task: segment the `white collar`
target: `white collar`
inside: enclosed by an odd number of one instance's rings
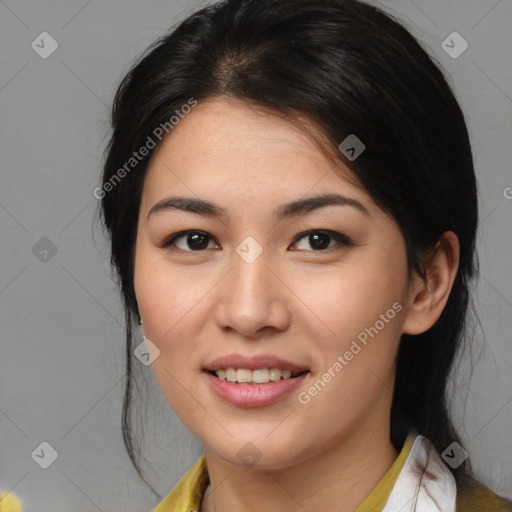
[[[456,498],[456,484],[455,479],[432,443],[428,439],[413,430],[408,436],[414,438],[414,443],[392,490],[388,500],[382,512],[455,512]],[[435,476],[435,480],[429,477],[429,473]]]

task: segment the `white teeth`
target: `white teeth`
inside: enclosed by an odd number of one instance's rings
[[[281,370],[277,368],[272,368],[270,371],[270,380],[272,381],[276,381],[280,380],[281,376],[285,379],[289,379],[291,375],[291,371],[287,370]]]
[[[282,370],[278,368],[270,368],[272,369],[262,368],[257,370],[228,368],[224,370],[215,370],[216,375],[221,379],[230,382],[264,384],[273,381],[277,381],[282,378],[287,379],[291,378],[292,374],[291,370]]]
[[[263,369],[259,369],[252,371],[252,380],[257,383],[265,383],[269,382],[269,370],[265,368]]]
[[[270,380],[275,381],[276,381],[280,380],[281,376],[282,373],[280,369],[276,368],[272,368],[270,371]]]
[[[225,371],[225,379],[230,382],[235,382],[236,380],[236,370],[232,368],[227,368]]]
[[[237,369],[236,374],[236,378],[237,382],[244,383],[251,382],[252,380],[252,371],[248,369]]]

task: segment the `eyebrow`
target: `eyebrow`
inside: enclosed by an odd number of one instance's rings
[[[362,213],[368,216],[370,215],[366,207],[358,200],[341,195],[332,193],[314,196],[301,199],[284,204],[274,209],[273,214],[278,220],[301,214],[306,214],[317,209],[333,205],[340,206],[349,206],[358,210]],[[227,210],[213,203],[196,198],[189,198],[172,196],[161,200],[151,207],[146,218],[155,213],[175,209],[194,213],[199,215],[223,218],[227,217]]]

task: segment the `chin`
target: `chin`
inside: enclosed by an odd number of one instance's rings
[[[273,441],[265,438],[266,434],[256,439],[253,436],[252,440],[248,438],[234,440],[230,438],[227,446],[212,448],[216,455],[231,464],[240,468],[259,470],[273,470],[284,469],[298,463],[307,458],[304,454],[300,454],[295,452],[298,443],[294,442],[286,442],[292,438],[283,439],[277,437]]]

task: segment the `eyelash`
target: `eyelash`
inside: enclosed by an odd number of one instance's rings
[[[295,244],[304,238],[317,233],[330,236],[335,241],[342,246],[352,246],[353,244],[349,237],[335,231],[327,230],[318,229],[300,233],[291,244]],[[181,231],[170,236],[163,240],[159,245],[160,248],[165,249],[169,249],[179,239],[185,237],[190,234],[200,234],[205,236],[211,240],[215,241],[215,239],[203,231],[195,230],[184,230],[186,231]],[[185,252],[205,252],[205,248],[197,251],[180,249],[175,247],[173,250]],[[306,251],[319,253],[326,252],[333,247],[325,249]]]

